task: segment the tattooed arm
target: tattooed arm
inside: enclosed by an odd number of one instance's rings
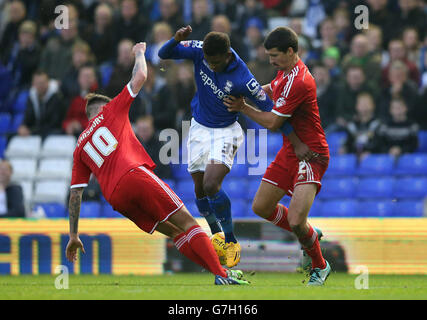
[[[130,81],[131,90],[135,95],[139,92],[147,78],[147,67],[145,57],[146,45],[145,41],[135,44],[132,50],[135,55],[135,62],[132,74],[132,77]]]
[[[66,256],[69,261],[73,261],[77,259],[77,249],[81,249],[83,253],[85,253],[83,245],[81,241],[78,236],[78,225],[80,210],[83,191],[83,188],[72,188],[70,192],[69,207],[70,238],[66,250]]]

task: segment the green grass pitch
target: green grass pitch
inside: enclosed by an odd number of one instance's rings
[[[157,276],[70,275],[69,280],[69,289],[55,289],[55,275],[25,276],[0,276],[0,299],[90,299],[110,299],[173,300],[218,300],[246,300],[329,299],[427,299],[427,276],[423,275],[406,276],[400,275],[369,275],[369,289],[359,290],[355,289],[355,280],[357,275],[338,273],[332,273],[324,287],[311,288],[306,286],[307,279],[303,274],[275,273],[257,273],[246,277],[252,283],[248,286],[213,286],[214,277],[207,272],[186,274],[185,273]]]

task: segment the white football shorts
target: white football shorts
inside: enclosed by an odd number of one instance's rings
[[[212,128],[204,126],[199,123],[193,118],[191,122],[187,144],[188,152],[188,172],[192,173],[200,171],[204,172],[207,166],[212,160],[223,163],[225,165],[231,170],[235,156],[244,139],[244,134],[240,125],[237,121],[228,127],[222,128]]]

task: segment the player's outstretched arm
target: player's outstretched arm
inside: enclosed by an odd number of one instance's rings
[[[133,93],[136,95],[141,89],[146,80],[147,76],[147,67],[145,58],[146,44],[144,41],[139,43],[135,44],[132,50],[135,55],[135,62],[132,74],[132,77],[130,81],[130,85]]]
[[[176,31],[175,35],[161,47],[158,53],[158,55],[161,59],[165,59],[176,58],[175,56],[177,53],[174,54],[174,50],[180,42],[186,39],[192,31],[192,29],[190,25],[185,26],[187,27],[183,27]],[[178,56],[180,55],[178,52]]]
[[[81,249],[83,253],[85,253],[83,245],[81,241],[78,236],[78,224],[81,204],[83,191],[83,188],[72,188],[70,192],[69,207],[69,212],[70,234],[70,238],[66,248],[66,256],[68,260],[72,262],[72,261],[76,260],[77,256],[77,249]]]

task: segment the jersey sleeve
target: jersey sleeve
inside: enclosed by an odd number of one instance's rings
[[[186,59],[195,61],[202,55],[203,41],[191,40],[186,41],[182,41],[178,43],[172,38],[172,39],[165,43],[159,51],[158,55],[162,59]]]
[[[104,107],[104,111],[105,110],[111,111],[117,113],[122,113],[127,116],[128,116],[129,110],[132,103],[135,99],[138,94],[133,92],[132,91],[131,87],[129,82],[116,97],[115,97]]]
[[[91,173],[91,172],[90,168],[85,165],[80,159],[80,158],[76,152],[75,152],[73,161],[72,174],[71,184],[70,188],[76,188],[85,187],[88,185]]]
[[[259,109],[263,111],[271,111],[274,105],[272,101],[265,92],[262,87],[254,77],[250,73],[250,76],[245,80],[245,84],[243,88],[243,95],[251,100],[255,105]]]
[[[273,108],[272,112],[279,116],[286,117],[291,117],[293,113],[302,102],[306,99],[307,95],[307,91],[303,81],[299,81],[293,82],[294,79],[292,79],[284,86],[283,91],[280,96],[275,102],[274,108]]]

